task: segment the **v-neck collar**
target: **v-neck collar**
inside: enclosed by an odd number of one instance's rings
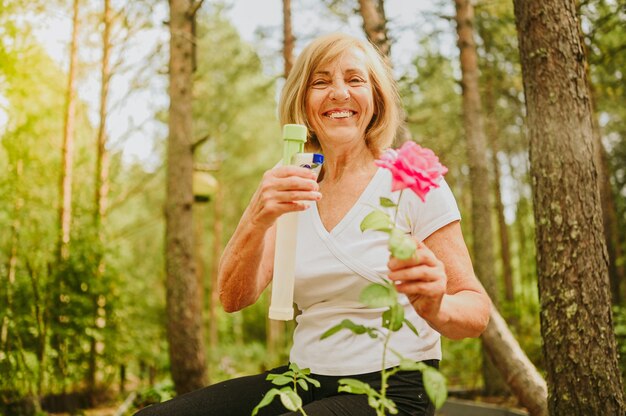
[[[343,217],[331,230],[327,230],[323,224],[318,210],[317,203],[311,205],[311,213],[315,227],[320,235],[325,238],[332,236],[336,236],[340,234],[362,210],[368,208],[367,202],[371,199],[373,193],[377,191],[384,177],[383,173],[385,169],[378,168],[368,184],[357,200]]]

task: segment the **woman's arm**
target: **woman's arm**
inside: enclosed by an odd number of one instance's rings
[[[395,281],[398,291],[407,295],[418,314],[428,322],[438,332],[451,339],[460,339],[468,337],[478,337],[485,329],[489,321],[491,301],[474,273],[470,257],[462,235],[459,222],[455,221],[439,229],[419,244],[416,253],[418,257],[407,260],[390,259],[388,266],[391,272],[389,278]]]
[[[227,312],[237,311],[256,302],[262,292],[272,279],[276,228],[275,221],[283,213],[305,210],[308,206],[304,201],[315,201],[321,199],[315,173],[308,169],[290,166],[275,168],[265,173],[260,184],[223,253],[218,270],[218,285],[221,303]]]

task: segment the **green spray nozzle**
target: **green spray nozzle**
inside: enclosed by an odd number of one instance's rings
[[[307,139],[307,130],[306,126],[298,124],[285,124],[283,127],[283,166],[290,165],[294,154],[304,152],[304,145]]]

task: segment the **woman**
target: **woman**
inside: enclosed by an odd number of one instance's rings
[[[379,390],[382,349],[381,341],[343,331],[323,340],[319,336],[345,318],[360,324],[381,327],[381,310],[368,308],[357,301],[361,290],[373,281],[387,277],[396,283],[407,317],[419,331],[419,338],[405,327],[392,335],[389,347],[406,358],[436,366],[441,357],[440,334],[453,339],[479,336],[488,324],[490,301],[475,276],[459,224],[460,217],[453,196],[444,181],[422,202],[409,192],[405,192],[400,204],[399,222],[418,242],[416,256],[409,260],[389,259],[386,234],[372,231],[361,233],[359,223],[381,196],[397,199],[391,192],[391,178],[388,171],[376,167],[374,160],[390,145],[400,123],[397,90],[388,66],[371,45],[343,34],[331,34],[314,40],[300,55],[284,87],[279,106],[281,123],[305,124],[309,130],[308,151],[321,151],[326,158],[319,179],[308,169],[281,165],[267,171],[224,252],[219,269],[220,298],[226,312],[234,312],[255,303],[272,278],[276,219],[286,212],[301,211],[298,232],[295,301],[302,313],[298,318],[290,360],[303,368],[309,368],[322,387],[300,393],[308,415],[374,415],[365,395],[337,394],[338,380],[347,377],[359,379]],[[261,374],[220,383],[144,410],[141,415],[247,415],[272,386]],[[420,372],[401,372],[390,378],[387,393],[403,415],[433,415],[434,410],[425,393]],[[291,414],[276,400],[258,414],[270,415]],[[399,358],[388,353],[387,368],[399,365]],[[284,366],[273,371],[284,372]]]

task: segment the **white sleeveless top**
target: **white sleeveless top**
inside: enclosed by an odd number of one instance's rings
[[[358,301],[361,291],[371,283],[386,279],[389,254],[386,233],[370,230],[362,233],[359,227],[363,218],[379,205],[379,197],[383,196],[397,202],[399,192],[391,193],[391,175],[388,170],[379,168],[359,199],[341,221],[329,232],[324,228],[315,204],[299,215],[294,299],[302,313],[297,319],[290,359],[302,368],[310,368],[314,374],[340,376],[365,373],[382,370],[382,339],[372,339],[367,334],[357,335],[348,330],[343,330],[321,341],[320,336],[330,328],[345,319],[367,326],[382,328],[381,317],[384,308],[375,309],[367,307]],[[399,225],[421,241],[438,229],[461,218],[456,202],[447,184],[442,180],[439,187],[429,192],[424,203],[408,189],[403,192],[398,215]],[[419,338],[406,325],[392,335],[386,360],[386,368],[398,365],[400,360],[391,350],[397,351],[406,358],[417,361],[441,358],[440,335],[417,314],[405,295],[399,294],[400,302],[404,305],[405,316],[418,330]],[[394,208],[387,211],[393,216]]]

